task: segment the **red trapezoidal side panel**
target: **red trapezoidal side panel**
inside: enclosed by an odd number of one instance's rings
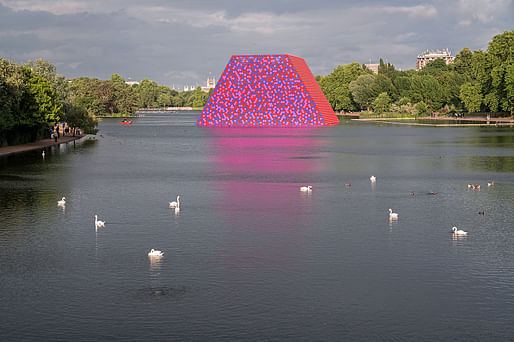
[[[297,57],[293,56],[289,56],[297,72],[304,83],[307,90],[313,99],[320,113],[327,125],[334,125],[338,124],[339,120],[333,110],[312,73],[308,67],[304,59]]]
[[[248,56],[232,56],[202,112],[196,121],[198,126],[323,126],[338,124],[338,120],[304,60],[300,58],[287,55],[250,55]]]

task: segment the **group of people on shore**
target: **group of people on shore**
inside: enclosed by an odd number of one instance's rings
[[[65,123],[57,123],[57,124],[49,129],[50,131],[50,138],[57,142],[60,137],[62,131],[62,136],[74,135],[81,135],[81,133],[80,128],[71,128]]]

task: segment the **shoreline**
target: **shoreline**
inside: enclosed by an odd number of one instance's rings
[[[368,122],[380,122],[395,125],[429,126],[434,127],[495,127],[504,126],[512,127],[514,124],[514,119],[508,118],[492,118],[488,120],[482,117],[452,118],[454,117],[420,117],[416,119],[408,117],[410,118],[373,118],[351,119],[351,121]],[[484,122],[482,123],[473,123],[468,124],[458,123],[438,124],[437,121],[465,121]],[[419,123],[414,121],[421,120],[433,121],[435,123]],[[406,121],[413,121],[411,122],[404,122]]]
[[[2,157],[11,154],[20,153],[33,150],[42,149],[47,147],[54,146],[74,141],[78,140],[84,137],[86,135],[82,134],[83,135],[69,136],[61,136],[55,143],[54,139],[48,138],[39,140],[35,142],[17,145],[2,147],[0,147],[0,157]]]

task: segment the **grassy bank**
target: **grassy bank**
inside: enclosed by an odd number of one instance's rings
[[[136,115],[134,114],[115,113],[111,114],[106,113],[104,114],[96,116],[99,118],[117,118],[132,117],[136,117]]]

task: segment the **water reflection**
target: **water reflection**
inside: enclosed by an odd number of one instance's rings
[[[163,256],[161,255],[148,255],[150,267],[151,272],[152,271],[156,271],[160,270],[162,266],[162,262]]]
[[[303,242],[299,234],[303,227],[309,229],[310,215],[313,211],[315,184],[312,191],[300,191],[300,187],[306,184],[312,184],[312,180],[318,178],[318,173],[324,166],[324,160],[316,157],[320,142],[312,136],[318,131],[303,129],[299,130],[291,129],[211,129],[212,160],[220,179],[218,183],[222,199],[218,202],[219,210],[227,219],[226,229],[231,242],[225,252],[227,263],[234,266],[249,265],[273,265],[285,263],[291,253],[294,253]]]

